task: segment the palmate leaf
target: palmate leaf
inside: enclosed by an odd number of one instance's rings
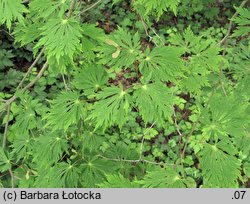
[[[183,88],[188,90],[188,91],[196,94],[200,93],[201,88],[205,86],[209,86],[208,77],[211,72],[219,72],[221,63],[223,58],[220,54],[221,49],[219,46],[215,46],[216,42],[212,39],[203,39],[202,36],[196,36],[188,27],[182,35],[178,34],[174,35],[169,39],[170,43],[177,46],[184,51],[182,54],[188,56],[185,61],[185,65],[186,67],[185,72],[182,73],[186,76],[180,82],[180,84]]]
[[[25,24],[18,24],[15,29],[14,31],[15,39],[16,42],[21,42],[21,46],[26,45],[40,38],[41,33],[41,29],[44,25],[46,21],[43,20],[46,19],[53,17],[62,17],[65,13],[65,12],[69,7],[69,5],[70,1],[66,0],[42,0],[44,1],[38,0],[34,0],[29,2],[29,12],[26,16],[24,23]]]
[[[59,188],[63,186],[63,182],[61,181],[59,176],[56,174],[55,170],[55,166],[53,166],[53,167],[47,164],[46,166],[38,166],[36,170],[35,168],[35,177],[33,187],[38,188]]]
[[[238,99],[243,101],[244,100],[248,101],[249,100],[250,92],[250,82],[249,84],[250,78],[250,46],[246,46],[242,44],[239,44],[239,46],[234,48],[230,53],[229,57],[230,61],[230,66],[232,73],[233,71],[232,77],[237,81],[236,86],[234,93],[236,93]]]
[[[107,74],[103,66],[92,64],[88,64],[84,66],[79,72],[75,73],[75,77],[73,83],[76,88],[80,90],[83,90],[85,94],[92,94],[106,85],[108,81]]]
[[[180,2],[180,0],[135,0],[134,3],[135,6],[142,6],[145,8],[146,12],[145,14],[147,15],[149,14],[156,13],[157,18],[159,19],[165,11],[167,11],[168,8],[172,10],[176,16],[177,12],[177,7]]]
[[[138,58],[139,60],[140,48],[140,38],[138,33],[137,33],[133,35],[127,32],[121,28],[119,28],[114,34],[103,40],[105,42],[95,50],[99,51],[100,57],[100,63],[105,64],[116,69],[127,68],[129,68]]]
[[[12,51],[10,50],[7,51],[6,49],[1,49],[0,52],[0,60],[1,58],[0,65],[0,70],[1,70],[7,67],[12,67],[14,65],[12,61],[12,58],[15,57],[12,53]]]
[[[183,34],[184,35],[177,34],[172,36],[169,41],[174,45],[176,45],[182,48],[184,52],[185,53],[189,55],[189,60],[192,66],[189,67],[196,73],[205,74],[209,71],[218,71],[219,69],[220,64],[222,60],[222,56],[220,54],[221,49],[219,46],[215,46],[216,42],[212,39],[203,39],[202,36],[198,36],[194,35],[194,34],[190,28],[187,28]],[[196,67],[194,71],[192,67]]]
[[[234,74],[231,76],[235,79],[240,83],[242,78],[247,77],[250,75],[250,48],[241,44],[239,44],[239,46],[234,48],[230,54],[230,58],[232,61],[230,62],[230,66]]]
[[[84,131],[82,137],[82,145],[83,149],[81,150],[85,151],[87,149],[91,151],[93,151],[99,149],[101,145],[104,140],[104,139],[103,135],[99,135],[97,132],[91,131]]]
[[[167,46],[163,47],[157,47],[155,48],[151,51],[147,48],[144,54],[144,58],[139,62],[141,62],[139,66],[140,71],[143,75],[145,78],[146,76],[149,81],[151,79],[155,81],[161,80],[164,81],[176,81],[178,77],[182,76],[183,69],[183,65],[180,57],[182,53],[182,49],[181,49],[174,47]]]
[[[72,18],[66,19],[56,18],[52,18],[48,20],[48,21],[41,29],[41,33],[42,37],[39,41],[35,47],[36,48],[40,48],[38,47],[45,46],[46,48],[46,53],[48,57],[48,58],[55,57],[58,63],[60,59],[66,56],[70,59],[72,59],[74,54],[78,51],[79,51],[80,37],[82,36],[81,29],[81,28],[78,21],[77,21]]]
[[[28,134],[29,133],[25,133],[25,134],[18,135],[14,140],[11,146],[13,149],[11,153],[12,154],[16,156],[16,160],[18,161],[22,159],[27,159],[30,155],[32,147],[32,140]]]
[[[192,93],[199,94],[201,93],[201,87],[210,86],[208,77],[204,75],[200,75],[199,73],[193,73],[195,72],[191,73],[190,74],[188,77],[184,77],[181,81],[181,86],[187,90]]]
[[[38,0],[32,0],[29,5],[31,13],[31,16],[39,17],[43,18],[47,18],[51,16],[51,14],[54,14],[55,12],[60,15],[61,14],[63,14],[69,7],[69,2],[71,1],[65,0],[42,0],[44,1]],[[60,11],[62,12],[59,12]]]
[[[11,163],[10,161],[11,159],[8,154],[7,155],[2,147],[0,147],[0,172],[2,172],[7,171],[10,167],[11,169]]]
[[[137,182],[139,183],[145,188],[181,188],[192,187],[192,188],[196,187],[195,181],[190,177],[183,179],[177,171],[177,170],[172,167],[167,167],[163,169],[159,167],[156,168],[148,172],[147,173],[143,179],[143,180]]]
[[[236,30],[234,31],[233,36],[241,37],[249,34],[250,32],[250,10],[245,8],[237,8],[237,10],[239,14],[237,17],[232,19],[238,26]]]
[[[21,23],[23,23],[24,18],[23,15],[24,12],[27,12],[27,10],[24,5],[23,5],[21,0],[0,0],[0,22],[1,24],[5,24],[6,23],[8,29],[10,29],[12,21],[18,20]]]
[[[81,173],[81,172],[80,168],[72,164],[64,162],[57,164],[54,168],[54,172],[53,170],[54,175],[53,178],[54,178],[59,181],[60,181],[61,185],[62,188],[71,187],[78,187],[79,180]]]
[[[14,34],[15,36],[15,42],[20,42],[21,44],[21,46],[23,46],[35,41],[36,40],[40,37],[40,32],[39,28],[40,28],[44,25],[40,22],[30,23],[32,22],[28,21],[29,20],[25,21],[25,25],[18,24],[15,28]]]
[[[42,166],[55,163],[56,162],[62,157],[63,153],[67,152],[68,148],[68,144],[66,139],[57,132],[58,133],[53,133],[45,135],[40,136],[37,142],[34,146],[33,148],[34,156],[33,154],[34,161],[38,163],[38,165]]]
[[[36,170],[36,176],[34,184],[34,187],[39,188],[61,188],[74,187],[78,187],[81,170],[76,165],[66,162],[60,162],[53,166],[48,165],[40,167]]]
[[[127,119],[127,114],[129,113],[130,109],[131,98],[129,94],[121,88],[113,86],[114,87],[107,87],[100,92],[101,93],[96,94],[96,98],[98,101],[93,105],[93,109],[90,114],[88,118],[94,120],[96,129],[100,127],[104,128],[105,129],[113,125],[117,125],[121,128],[126,121]]]
[[[125,143],[121,141],[118,142],[114,144],[111,144],[110,146],[105,153],[105,156],[109,158],[113,158],[121,160],[135,160],[139,158],[140,156],[139,151],[137,151]]]
[[[121,174],[127,178],[131,176],[131,171],[133,171],[135,167],[133,163],[127,162],[123,160],[138,160],[138,159],[140,156],[140,151],[139,147],[136,149],[130,145],[129,145],[124,142],[120,141],[117,142],[109,145],[109,146],[104,154],[104,157],[111,158],[122,161],[118,162],[115,163],[117,168],[116,172],[120,172]],[[110,138],[114,137],[111,134]]]
[[[240,169],[241,162],[233,155],[238,151],[233,151],[234,149],[230,143],[223,142],[219,142],[215,145],[205,144],[205,148],[201,151],[200,160],[199,158],[202,171],[203,179],[203,185],[206,187],[218,187],[229,188],[238,187],[237,179],[239,179],[241,174]]]
[[[107,175],[106,176],[107,181],[103,182],[97,185],[101,188],[138,188],[141,186],[138,183],[132,182],[126,178],[125,178],[120,174],[109,175],[111,174]]]
[[[105,180],[105,174],[112,173],[113,173],[116,168],[116,167],[113,162],[106,160],[99,159],[97,156],[93,156],[93,154],[89,155],[89,153],[86,153],[86,158],[85,156],[84,162],[80,167],[82,171],[81,178],[83,187],[97,187],[97,185]]]
[[[13,115],[15,116],[15,121],[16,121],[12,126],[11,128],[14,128],[16,133],[21,134],[27,133],[27,131],[32,129],[38,126],[38,120],[41,119],[37,116],[41,116],[46,112],[47,108],[47,107],[42,104],[39,100],[35,99],[27,92],[23,93],[17,93],[21,100],[21,103],[18,105],[13,105],[12,108]]]
[[[84,116],[83,102],[80,99],[80,95],[76,92],[69,91],[67,92],[63,92],[54,99],[51,103],[51,108],[49,112],[45,117],[44,119],[48,120],[47,121],[46,127],[51,125],[52,130],[55,130],[62,129],[66,131],[69,127],[69,126],[73,124],[77,124],[80,118]]]
[[[203,123],[202,131],[204,135],[208,138],[212,137],[212,139],[218,140],[221,136],[225,136],[230,135],[234,137],[242,137],[245,133],[245,127],[247,127],[249,122],[248,119],[248,114],[246,110],[248,104],[244,102],[239,101],[235,95],[228,96],[227,98],[221,95],[217,95],[211,100],[209,109],[208,106],[202,110],[202,125]]]
[[[250,126],[249,124],[245,131],[245,135],[244,136],[239,138],[235,138],[234,141],[237,147],[237,148],[241,150],[242,154],[247,155],[249,155],[250,149]],[[250,108],[248,111],[248,115],[250,115]],[[250,119],[249,116],[248,118]]]
[[[171,93],[170,89],[164,85],[160,82],[150,84],[146,84],[142,86],[136,87],[136,89],[133,95],[134,99],[135,99],[135,103],[138,107],[139,111],[139,113],[142,117],[142,119],[146,122],[151,122],[162,123],[166,119],[170,119],[170,118],[172,114],[172,105],[174,104],[175,100]]]
[[[96,24],[88,24],[86,23],[81,25],[83,28],[82,44],[82,52],[85,59],[90,61],[93,62],[96,60],[96,54],[94,51],[97,46],[98,43],[98,46],[100,41],[101,43],[104,36],[105,36],[104,31],[100,28],[98,28]]]

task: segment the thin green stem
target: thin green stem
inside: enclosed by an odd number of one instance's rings
[[[10,111],[11,105],[10,103],[7,107],[6,121],[5,126],[3,140],[2,144],[2,148],[4,149],[6,145],[7,137],[8,129],[9,125]]]
[[[67,18],[70,18],[73,14],[74,10],[77,0],[72,0],[71,3],[68,14],[67,13]]]
[[[239,12],[238,14],[238,11],[236,11],[230,20],[229,27],[227,33],[224,37],[217,45],[219,46],[225,43],[230,35],[233,27],[233,19],[238,16]],[[239,7],[240,8],[244,7],[245,5],[248,1],[249,0],[244,0]]]

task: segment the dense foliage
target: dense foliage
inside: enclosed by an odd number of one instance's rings
[[[194,187],[249,187],[250,179],[250,40],[250,10],[248,1],[226,0],[109,0],[90,1],[69,0],[0,0],[0,118],[2,122],[0,126],[0,187],[126,187],[130,188],[151,187],[189,188]]]

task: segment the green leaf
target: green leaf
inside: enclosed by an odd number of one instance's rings
[[[202,130],[204,135],[208,138],[212,137],[213,139],[218,140],[221,136],[225,136],[230,135],[236,137],[240,137],[244,135],[245,129],[248,125],[247,115],[246,108],[247,104],[238,101],[236,97],[232,95],[225,98],[224,96],[218,95],[219,96],[214,96],[211,102],[209,107],[202,109],[202,121],[201,119],[203,125]]]
[[[43,24],[39,22],[31,23],[30,21],[26,21],[25,24],[26,25],[20,25],[22,24],[17,25],[14,32],[15,38],[15,42],[20,42],[21,44],[21,46],[23,46],[33,42],[39,38],[40,36],[40,32],[39,27],[40,29],[43,25]]]
[[[140,157],[139,150],[138,151],[130,146],[124,142],[120,141],[119,141],[114,144],[111,144],[110,146],[105,153],[105,156],[109,158],[112,158],[120,160],[136,160]],[[125,161],[124,163],[126,163]]]
[[[202,171],[203,181],[203,185],[209,187],[232,188],[238,187],[238,183],[237,181],[240,177],[240,167],[241,163],[240,162],[235,156],[231,154],[231,155],[226,152],[232,148],[225,143],[223,144],[220,142],[216,145],[205,144],[205,148],[201,151],[200,160],[200,164]]]
[[[59,136],[55,132],[52,134],[53,133],[49,134],[40,136],[35,146],[35,148],[33,152],[36,153],[33,155],[34,161],[35,161],[39,164],[37,165],[43,166],[57,162],[63,155],[65,153],[68,151],[68,143],[65,137]]]
[[[144,138],[147,140],[151,140],[151,139],[156,137],[158,135],[158,131],[152,128],[147,128],[146,130],[145,128],[144,134]]]
[[[81,178],[83,187],[97,187],[97,183],[98,184],[105,180],[105,175],[114,171],[114,167],[113,162],[108,161],[106,160],[102,160],[95,156],[86,155],[86,157],[83,164],[81,164],[81,168],[83,172],[82,171]]]
[[[159,82],[155,83],[149,84],[147,84],[137,87],[133,95],[134,99],[135,99],[135,103],[138,107],[139,111],[139,113],[142,117],[142,119],[146,122],[156,122],[156,124],[161,123],[165,120],[171,118],[172,112],[172,104],[173,106],[175,100],[171,93],[170,89],[166,86]]]
[[[139,68],[144,77],[147,77],[148,80],[153,79],[151,80],[158,81],[160,80],[165,81],[176,81],[178,77],[182,76],[183,69],[183,65],[180,57],[182,53],[182,49],[181,49],[174,47],[167,46],[163,47],[156,47],[151,51],[147,48],[144,54],[143,58],[140,62]]]
[[[23,5],[21,0],[0,0],[0,22],[1,24],[5,24],[6,23],[8,29],[12,28],[11,27],[11,23],[16,20],[17,20],[21,23],[23,23],[24,18],[23,15],[24,12],[27,12],[27,10],[24,5]]]
[[[60,17],[69,7],[69,1],[65,0],[52,0],[54,1],[48,0],[42,0],[44,1],[38,0],[32,0],[29,4],[29,6],[31,11],[31,15],[34,19],[34,15],[36,17],[45,18],[45,19],[50,17],[54,14],[57,13]]]
[[[45,166],[39,166],[35,173],[35,178],[34,185],[32,185],[36,188],[58,188],[63,186],[63,184],[60,180],[59,176],[55,174],[55,167],[53,166],[47,165]]]
[[[239,13],[237,17],[232,19],[238,26],[236,30],[234,31],[233,36],[240,37],[248,35],[250,32],[250,17],[249,19],[250,14],[250,10],[246,8],[237,8],[237,12]]]
[[[81,171],[78,167],[69,163],[63,162],[56,165],[53,172],[54,172],[54,178],[62,183],[62,188],[71,187],[78,187],[79,179],[80,179]]]
[[[100,57],[100,63],[105,64],[109,66],[119,70],[124,67],[125,69],[130,67],[138,58],[139,60],[140,48],[140,38],[138,33],[137,33],[133,35],[127,32],[121,28],[119,28],[114,34],[103,39],[104,43],[99,48],[98,46],[97,51],[99,51]]]
[[[184,31],[183,35],[178,34],[172,35],[169,41],[173,44],[177,46],[181,49],[183,49],[182,55],[188,56],[184,58],[186,68],[184,73],[185,77],[180,82],[181,87],[185,90],[186,89],[189,91],[197,94],[200,93],[202,87],[210,85],[208,81],[209,74],[213,72],[218,73],[220,69],[223,58],[220,54],[221,48],[217,46],[215,40],[211,39],[205,39],[200,36],[196,36],[189,27]]]
[[[247,78],[250,74],[250,51],[249,47],[242,45],[244,44],[239,44],[239,46],[234,48],[230,54],[229,56],[231,61],[230,66],[233,72],[233,78],[237,80],[239,84],[243,82],[242,78]],[[249,88],[245,90],[250,90]]]
[[[107,74],[103,66],[92,64],[88,64],[84,66],[79,72],[75,73],[75,77],[73,83],[76,88],[80,90],[83,90],[86,95],[91,94],[92,94],[102,88],[106,85],[108,81]]]
[[[51,103],[51,108],[49,112],[49,113],[43,118],[48,120],[47,121],[46,127],[50,125],[53,130],[58,130],[63,129],[65,132],[69,127],[70,125],[77,124],[80,118],[82,118],[84,115],[83,103],[80,99],[79,93],[70,91],[68,92],[63,92],[54,99]]]
[[[146,11],[144,15],[147,15],[152,13],[154,14],[155,12],[158,20],[163,14],[165,10],[166,12],[168,8],[172,10],[176,16],[177,12],[177,7],[180,2],[180,0],[136,0],[135,2],[134,0],[134,5],[137,6],[142,6],[144,7]]]
[[[244,163],[243,168],[245,174],[249,179],[250,177],[250,163],[249,162],[245,162],[247,163]]]
[[[66,56],[70,58],[71,60],[73,59],[73,55],[79,51],[79,49],[80,39],[82,35],[81,30],[80,23],[72,18],[67,19],[57,18],[52,18],[48,20],[48,21],[41,29],[41,33],[42,37],[39,41],[35,47],[36,48],[40,48],[38,47],[45,46],[46,48],[46,53],[48,57],[48,58],[55,57],[58,63],[60,59]]]
[[[26,159],[30,156],[32,144],[32,140],[28,134],[26,133],[27,134],[18,135],[14,140],[11,146],[13,149],[11,153],[15,155],[16,156],[16,160],[18,161],[22,159]]]
[[[96,149],[100,148],[100,146],[104,140],[103,135],[99,135],[97,132],[91,131],[84,131],[83,136],[82,134],[82,138],[83,152],[85,149],[89,149],[91,151],[98,150]]]
[[[159,168],[154,168],[156,169],[148,172],[147,173],[143,179],[144,180],[139,181],[140,185],[141,183],[144,188],[186,188],[185,182],[184,181],[181,177],[178,172],[171,167],[167,167],[163,169]]]
[[[0,65],[0,70],[6,67],[10,67],[14,65],[12,61],[12,58],[16,57],[13,55],[11,50],[8,50],[8,51],[5,49],[0,49],[0,60],[1,58]]]
[[[220,54],[221,48],[218,46],[216,46],[216,42],[211,38],[212,39],[205,39],[201,37],[203,36],[196,36],[189,27],[184,31],[183,35],[177,34],[172,36],[169,41],[174,45],[176,45],[185,50],[183,52],[189,55],[188,60],[191,64],[192,66],[196,66],[191,70],[197,72],[195,73],[205,74],[209,71],[213,70],[214,71],[218,71],[221,64],[222,58]]]
[[[105,89],[96,95],[97,102],[93,105],[93,109],[88,119],[92,119],[95,120],[96,126],[95,124],[96,129],[100,127],[104,129],[116,124],[121,128],[123,126],[127,119],[127,114],[129,113],[130,109],[130,104],[131,98],[127,91],[125,91],[121,88],[115,87],[106,87]]]
[[[103,182],[97,185],[101,188],[138,188],[141,186],[138,183],[132,182],[125,178],[120,174],[116,175],[116,174],[112,175],[106,175],[107,181]]]
[[[12,106],[12,111],[16,121],[12,126],[12,128],[15,128],[16,133],[23,134],[27,133],[27,131],[32,129],[36,127],[38,127],[38,123],[39,117],[37,116],[42,116],[45,112],[47,109],[39,100],[35,99],[27,92],[26,93],[22,93],[17,95],[21,98],[21,103],[17,106]]]
[[[2,147],[0,147],[0,172],[4,172],[11,168],[11,164],[10,161],[11,160],[9,156],[8,157],[8,153],[7,155]]]

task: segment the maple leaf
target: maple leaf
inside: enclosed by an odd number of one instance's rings
[[[182,76],[183,70],[183,65],[180,57],[182,53],[182,49],[181,49],[174,47],[167,46],[163,47],[157,47],[152,50],[146,49],[144,56],[140,63],[139,68],[144,77],[148,80],[153,79],[151,80],[158,81],[160,80],[165,81],[175,81],[180,77]]]
[[[127,32],[121,28],[119,28],[115,33],[109,36],[104,39],[104,43],[99,47],[95,50],[99,51],[100,56],[100,63],[105,64],[118,70],[119,70],[123,67],[125,68],[129,68],[138,58],[139,60],[140,48],[140,38],[138,33],[137,33],[133,35]]]
[[[55,18],[51,18],[41,29],[41,33],[42,37],[36,45],[35,47],[36,49],[42,46],[45,46],[47,55],[49,58],[54,57],[55,57],[58,63],[60,59],[68,55],[69,59],[72,59],[74,54],[78,51],[79,51],[79,46],[81,35],[82,37],[81,28],[79,22],[72,18],[67,19]]]
[[[215,145],[205,144],[205,148],[201,151],[200,162],[202,172],[204,185],[210,187],[220,187],[229,188],[238,187],[238,184],[237,179],[240,178],[240,167],[241,163],[240,162],[234,155],[236,152],[230,143],[220,142],[219,142]]]
[[[51,101],[52,106],[49,113],[43,118],[47,120],[47,122],[46,126],[52,125],[53,126],[53,130],[63,129],[66,131],[69,127],[70,125],[75,124],[79,121],[80,118],[84,116],[84,112],[83,103],[80,99],[79,93],[70,91],[68,92],[62,92],[59,96],[58,94],[57,98]]]
[[[9,28],[10,30],[12,21],[18,20],[21,23],[25,22],[24,21],[23,13],[28,11],[22,3],[22,1],[20,0],[0,0],[0,22],[1,24],[5,24],[6,23],[8,30]]]
[[[170,118],[172,114],[172,106],[175,100],[174,99],[169,88],[165,86],[160,82],[155,82],[157,83],[147,84],[140,86],[135,87],[136,89],[133,95],[134,99],[135,99],[135,103],[138,107],[139,111],[139,113],[142,117],[142,119],[146,122],[151,122],[162,123],[166,119],[170,119]]]
[[[172,167],[168,167],[164,168],[156,168],[150,171],[149,170],[143,179],[143,180],[137,182],[140,183],[145,188],[181,188],[192,187],[194,188],[196,186],[195,181],[191,178],[190,177],[186,178],[183,179],[177,171]]]
[[[90,94],[92,94],[100,89],[106,85],[108,81],[107,74],[103,66],[92,64],[87,64],[81,69],[79,71],[75,73],[75,77],[73,83],[77,89],[83,90],[87,95]]]
[[[116,124],[121,128],[126,121],[127,115],[129,113],[130,109],[131,98],[129,94],[121,88],[113,86],[114,87],[107,87],[102,90],[102,91],[95,95],[97,100],[98,100],[93,106],[93,110],[92,110],[90,115],[89,115],[88,119],[94,119],[96,123],[96,128],[102,127],[105,129],[110,126]]]

